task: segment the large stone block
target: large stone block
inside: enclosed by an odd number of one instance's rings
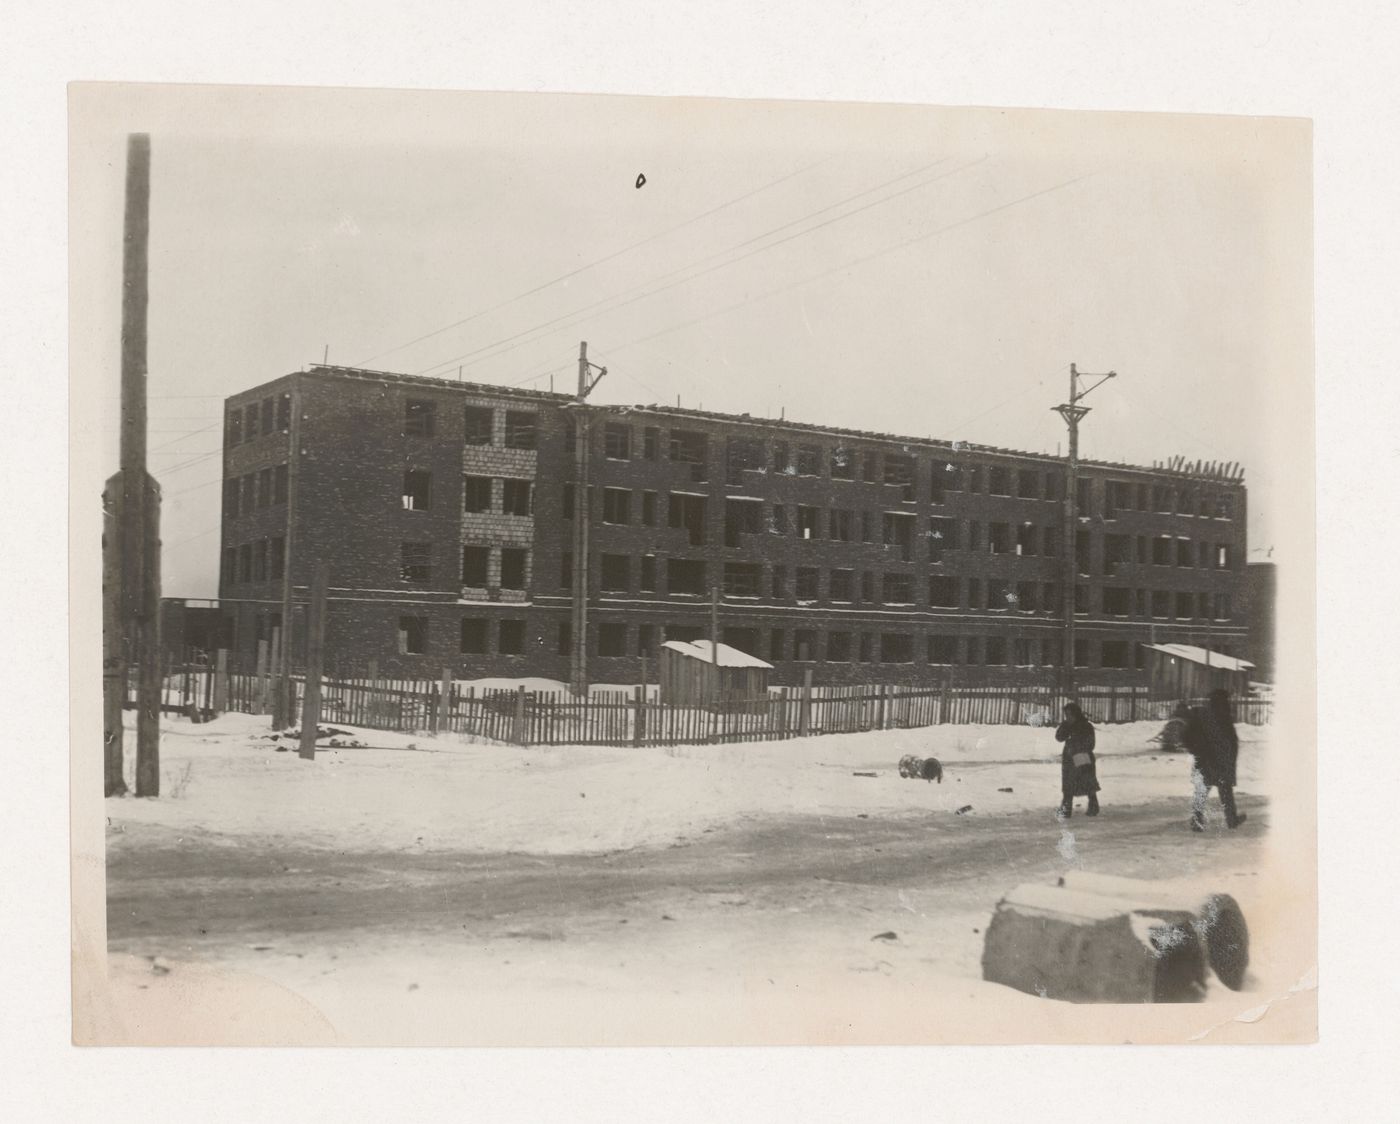
[[[1139,907],[1122,900],[1057,887],[1027,884],[1014,888],[998,904],[985,937],[982,961],[984,979],[1043,997],[1077,1002],[1136,1003],[1199,1001],[1204,996],[1206,973],[1204,953],[1189,912],[1149,906]]]

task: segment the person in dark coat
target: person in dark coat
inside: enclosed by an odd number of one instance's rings
[[[1095,730],[1076,703],[1069,703],[1063,708],[1064,719],[1055,732],[1056,740],[1063,743],[1062,758],[1062,801],[1056,814],[1067,819],[1072,813],[1073,798],[1077,796],[1088,796],[1088,816],[1099,815],[1098,791],[1100,787],[1097,781],[1094,749],[1096,741]]]
[[[1246,820],[1246,814],[1237,813],[1233,789],[1236,782],[1236,765],[1238,754],[1238,738],[1232,719],[1229,695],[1225,689],[1215,689],[1210,693],[1206,706],[1191,710],[1185,733],[1185,746],[1194,758],[1192,774],[1193,788],[1191,827],[1196,832],[1204,831],[1204,811],[1210,787],[1218,790],[1228,829],[1234,829]]]

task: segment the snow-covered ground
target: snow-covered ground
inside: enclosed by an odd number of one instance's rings
[[[326,849],[402,849],[563,854],[599,852],[672,843],[711,828],[760,816],[842,816],[969,809],[968,816],[995,816],[1054,806],[1059,797],[1059,747],[1048,729],[1010,726],[943,726],[741,744],[657,748],[521,747],[475,744],[461,739],[350,729],[349,736],[370,748],[320,748],[314,761],[301,760],[291,739],[274,739],[265,717],[229,713],[205,725],[167,718],[161,729],[162,798],[107,800],[109,824],[139,823],[215,832],[231,840],[272,836]],[[1150,741],[1161,725],[1137,723],[1098,728],[1098,771],[1104,807],[1189,795],[1189,757],[1162,752]],[[1264,795],[1264,728],[1241,727],[1240,789]],[[904,754],[938,757],[945,770],[942,784],[901,779],[896,764]]]
[[[1251,933],[1251,971],[1244,992],[1229,992],[1212,976],[1205,1003],[1117,1014],[1114,1025],[981,979],[982,938],[998,899],[1019,882],[1048,885],[1070,868],[1148,879],[1181,878],[1235,895],[1250,918],[1278,918],[1280,908],[1260,877],[1262,835],[1268,830],[1268,728],[1241,727],[1240,791],[1251,820],[1240,833],[1221,830],[1217,803],[1205,837],[1186,830],[1190,758],[1156,748],[1157,722],[1098,728],[1103,818],[1056,824],[1060,748],[1046,728],[946,726],[736,745],[625,749],[589,747],[523,748],[357,729],[347,735],[366,747],[321,748],[313,762],[299,759],[292,739],[272,738],[267,718],[230,714],[203,725],[172,717],[162,722],[160,799],[108,798],[109,995],[98,1015],[110,1038],[124,1041],[425,1043],[847,1042],[1162,1039],[1183,1041],[1252,1018],[1297,994],[1299,972],[1276,949],[1290,926],[1267,923]],[[910,753],[942,760],[943,784],[901,779],[897,761]]]

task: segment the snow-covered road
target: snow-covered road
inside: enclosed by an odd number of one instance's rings
[[[1254,909],[1270,809],[1264,785],[1267,743],[1242,728],[1241,804],[1251,817],[1242,831],[1187,831],[1188,760],[1153,749],[1154,725],[1106,727],[1099,736],[1104,815],[1057,824],[1058,748],[1046,729],[945,727],[750,745],[630,750],[575,748],[528,750],[357,731],[377,748],[330,750],[307,763],[267,738],[265,720],[232,715],[204,727],[172,722],[162,743],[166,793],[159,801],[108,800],[109,949],[123,1020],[169,1001],[203,1041],[268,1041],[268,1010],[301,1022],[293,1040],[380,1042],[619,1042],[658,1039],[643,1027],[659,1019],[669,1041],[972,1041],[998,1038],[1011,1017],[1034,1039],[1048,1009],[1062,1008],[980,980],[981,936],[998,898],[1018,882],[1050,882],[1067,869],[1209,884]],[[1263,931],[1246,994],[1213,986],[1207,1003],[1223,1021],[1281,988]],[[906,752],[939,755],[946,769],[943,785],[900,779],[895,765]],[[268,1006],[261,1014],[246,1007],[251,986]]]

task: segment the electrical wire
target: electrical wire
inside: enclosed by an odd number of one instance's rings
[[[182,441],[189,437],[204,433],[220,427],[223,423],[221,418],[220,420],[198,429],[188,431],[183,436],[173,439],[153,448],[148,450],[148,455],[158,452]]]
[[[552,286],[624,255],[632,251],[720,212],[830,161],[834,157],[826,157],[727,201],[715,207],[656,234],[651,235],[594,261],[567,272],[491,307],[424,334],[358,362],[353,366],[362,367],[373,361],[471,322],[538,293]]]
[[[203,531],[190,535],[185,536],[172,542],[162,544],[162,550],[172,550],[176,548],[205,537],[221,529],[222,524],[218,524]]]
[[[199,484],[182,489],[167,496],[163,496],[163,500],[172,500],[191,492],[201,490],[221,482],[223,479],[222,473],[221,475]]]
[[[612,354],[649,342],[654,339],[774,297],[823,279],[833,273],[844,272],[889,254],[988,217],[1018,205],[1089,179],[1096,173],[1088,173],[1059,183],[952,223],[892,245],[862,257],[758,295],[732,304],[609,349]]]
[[[214,457],[222,454],[223,449],[218,449],[211,452],[197,456],[180,464],[163,469],[158,475],[169,475]]]
[[[946,157],[881,183],[683,266],[626,290],[611,295],[473,350],[436,363],[414,372],[421,375],[468,360],[464,365],[473,365],[504,354],[533,340],[522,337],[542,338],[551,329],[577,317],[584,316],[616,301],[606,312],[611,312],[743,261],[781,245],[959,173],[985,160],[985,155],[964,165],[802,230],[727,261],[721,261],[687,277],[679,276],[789,229],[874,192],[936,168],[947,161]],[[489,356],[481,354],[498,347],[502,349]]]
[[[1027,387],[981,412],[950,427],[949,431],[954,432],[963,429],[997,411],[1009,404],[1022,398],[1043,386],[1045,378],[1052,377],[1048,375],[1037,380],[1035,384]]]

